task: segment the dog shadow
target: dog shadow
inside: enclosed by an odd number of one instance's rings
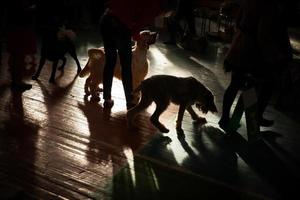
[[[45,101],[47,101],[45,105],[47,105],[49,108],[58,103],[61,102],[64,97],[69,94],[70,91],[73,87],[75,83],[76,79],[76,77],[74,77],[72,81],[63,86],[55,85],[50,85],[50,87],[47,83],[47,86],[42,82],[39,80],[36,81],[40,88],[44,96]],[[59,76],[63,76],[63,72],[62,74]]]

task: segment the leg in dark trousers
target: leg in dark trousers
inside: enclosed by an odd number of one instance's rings
[[[233,103],[236,97],[238,92],[245,84],[245,77],[243,74],[239,73],[232,72],[231,79],[230,83],[224,94],[223,101],[222,114],[221,118],[219,122],[220,127],[224,129],[228,128],[227,126],[229,125],[230,117],[230,111]]]
[[[133,89],[132,82],[132,71],[131,67],[132,59],[131,61],[132,55],[131,44],[131,40],[130,36],[126,39],[125,37],[123,44],[120,45],[119,52],[120,63],[122,68],[122,81],[126,99],[127,105],[128,108],[132,106],[131,104],[132,100],[132,87]]]
[[[103,86],[104,106],[109,108],[113,106],[113,102],[111,99],[111,93],[114,71],[115,66],[117,61],[117,54],[119,54],[122,71],[122,81],[126,98],[127,108],[131,108],[132,94],[132,78],[131,61],[132,57],[131,42],[131,34],[129,30],[120,22],[112,16],[108,14],[103,14],[100,25],[102,37],[104,45],[106,59],[106,63],[104,67],[103,76]]]

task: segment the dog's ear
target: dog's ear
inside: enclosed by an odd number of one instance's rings
[[[150,35],[151,33],[151,31],[149,30],[143,30],[145,31],[141,31],[139,34],[141,39],[145,37]]]
[[[148,41],[148,45],[154,44],[156,41],[158,34],[157,32],[150,32],[149,40]]]

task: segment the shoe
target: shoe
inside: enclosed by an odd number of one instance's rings
[[[274,123],[274,121],[272,120],[268,120],[264,118],[260,118],[259,123],[259,125],[265,127],[269,127],[273,125]]]
[[[114,103],[114,101],[110,99],[109,100],[105,100],[104,103],[104,108],[109,109],[113,107]]]
[[[25,83],[21,82],[22,83],[13,83],[11,84],[11,88],[14,90],[20,91],[24,92],[23,91],[29,90],[33,87],[31,86],[33,85]]]
[[[220,128],[222,128],[226,133],[229,129],[229,119],[227,119],[221,118],[218,123]]]

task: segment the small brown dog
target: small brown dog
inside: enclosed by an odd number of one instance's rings
[[[86,80],[84,88],[86,96],[91,95],[93,100],[98,101],[100,100],[99,93],[103,90],[98,87],[102,82],[103,70],[105,63],[105,55],[104,48],[93,48],[88,50],[88,55],[89,59],[86,65],[80,73],[78,77],[84,77],[89,75]],[[140,40],[137,41],[135,46],[132,51],[132,67],[133,89],[134,89],[138,86],[145,77],[147,75],[148,71],[149,62],[147,58],[147,53],[150,45],[155,43],[157,35],[158,34],[147,30],[140,32]],[[121,69],[120,62],[118,56],[117,62],[115,67],[115,71],[114,76],[120,80],[121,80]],[[136,96],[135,99],[139,99]]]
[[[193,120],[206,123],[206,119],[201,117],[196,114],[192,107],[193,103],[201,111],[206,114],[208,111],[213,112],[217,112],[217,110],[212,92],[196,79],[192,77],[178,77],[167,75],[156,75],[144,80],[134,91],[135,92],[141,91],[141,100],[134,108],[130,109],[127,113],[128,124],[130,128],[133,124],[134,119],[137,114],[148,107],[154,101],[156,104],[156,110],[152,115],[150,119],[154,126],[156,126],[160,131],[166,133],[170,131],[163,125],[159,121],[159,117],[168,106],[170,102],[172,102],[180,106],[179,109],[176,125],[176,130],[182,132],[182,121],[185,109],[189,112]]]

